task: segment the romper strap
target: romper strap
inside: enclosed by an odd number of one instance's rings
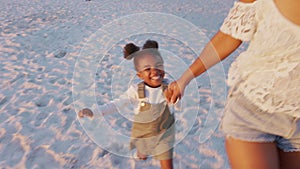
[[[145,86],[144,82],[140,82],[138,85],[138,96],[140,99],[145,98]]]

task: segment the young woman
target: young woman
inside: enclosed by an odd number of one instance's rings
[[[224,59],[237,49],[243,41],[250,41],[248,49],[241,54],[232,65],[229,71],[229,76],[228,83],[231,88],[225,108],[225,112],[221,127],[226,135],[226,147],[229,160],[232,168],[237,169],[299,169],[300,165],[300,78],[300,0],[240,0],[234,4],[223,24],[220,29],[207,45],[199,56],[190,67],[176,82],[172,82],[165,93],[169,102],[173,103],[182,96],[185,88],[192,79],[206,71],[210,67]]]

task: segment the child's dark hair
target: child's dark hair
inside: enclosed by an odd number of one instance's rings
[[[128,60],[129,60],[135,57],[135,55],[139,53],[141,54],[147,52],[155,55],[159,55],[160,57],[160,53],[158,51],[159,46],[157,42],[153,40],[147,40],[143,46],[141,51],[140,49],[141,48],[137,46],[133,43],[130,43],[126,44],[123,50],[124,58]],[[144,50],[146,49],[158,49],[156,50]]]
[[[147,40],[143,46],[142,50],[143,49],[152,49],[150,48],[158,49],[159,47],[157,42],[153,40]]]
[[[139,47],[132,43],[127,43],[129,44],[126,44],[123,50],[124,58],[128,60],[132,59],[134,56],[133,54],[136,52],[137,52],[141,49]]]
[[[163,60],[161,55],[159,51],[158,50],[159,46],[157,42],[153,40],[147,40],[143,46],[141,50],[140,51],[140,47],[132,43],[130,43],[126,44],[123,50],[124,56],[125,59],[130,60],[133,58],[134,58],[134,65],[136,70],[138,70],[137,65],[138,65],[138,61],[140,57],[137,56],[142,56],[146,54],[149,54],[159,58],[162,62],[163,64]]]

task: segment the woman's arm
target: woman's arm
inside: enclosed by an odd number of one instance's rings
[[[183,74],[176,82],[173,82],[169,85],[168,90],[164,91],[168,102],[173,103],[175,103],[183,94],[185,88],[192,79],[200,75],[208,69],[214,65],[218,63],[224,59],[228,56],[235,50],[239,47],[242,42],[242,41],[234,38],[229,35],[225,34],[220,31],[216,33],[216,34],[205,47],[199,56],[192,64]]]

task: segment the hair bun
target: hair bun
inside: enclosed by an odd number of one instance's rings
[[[143,49],[155,48],[158,49],[159,47],[157,42],[153,40],[147,40],[143,46]]]
[[[140,50],[140,48],[134,44],[132,43],[128,43],[130,44],[126,44],[123,51],[124,57],[125,59],[129,60],[133,58],[133,55],[132,54]]]

